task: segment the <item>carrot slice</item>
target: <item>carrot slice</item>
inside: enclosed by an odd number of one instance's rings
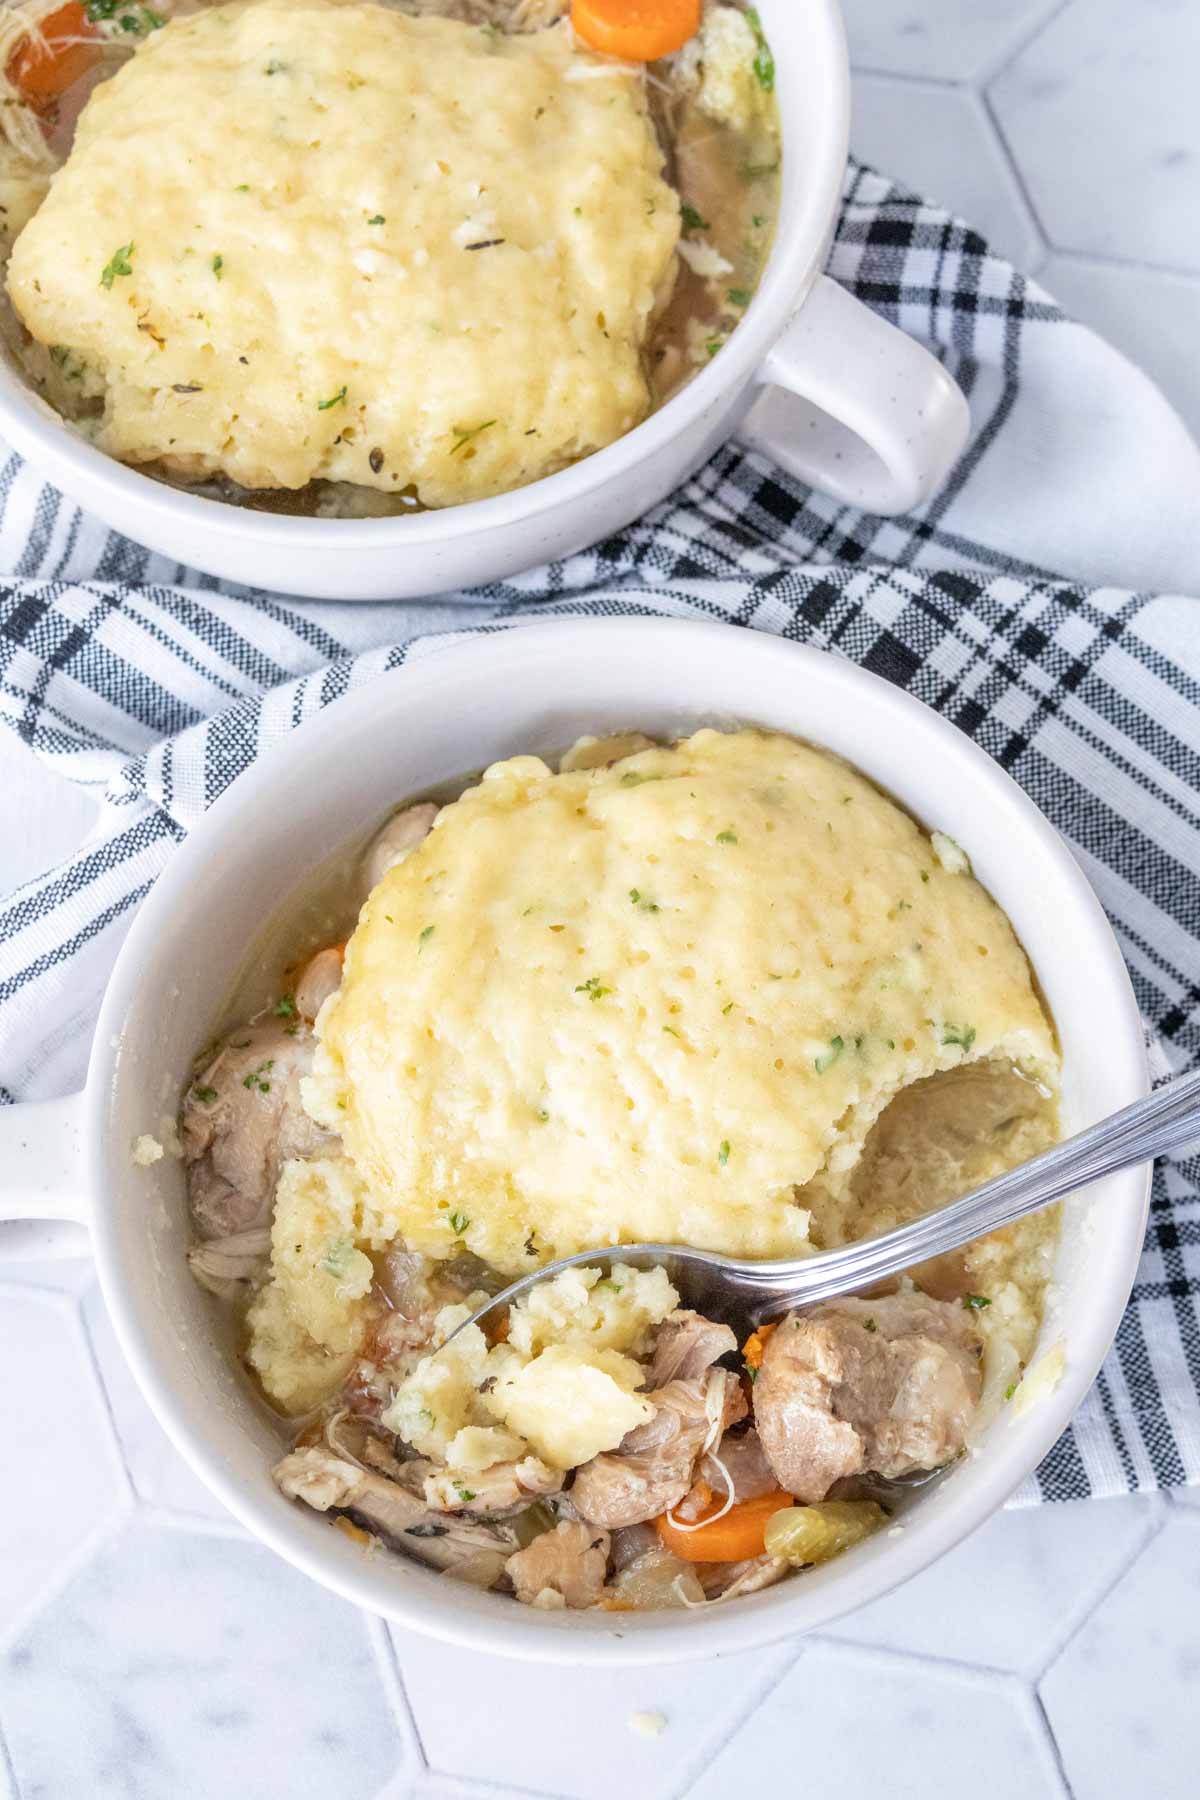
[[[700,28],[701,0],[572,0],[571,23],[578,36],[594,50],[625,61],[650,62],[679,50]]]
[[[766,1343],[777,1328],[777,1323],[768,1323],[757,1328],[746,1341],[743,1351],[743,1360],[745,1368],[756,1372],[762,1364]]]
[[[664,1545],[682,1560],[700,1563],[741,1561],[763,1554],[766,1525],[776,1512],[795,1505],[793,1498],[781,1489],[737,1504],[722,1516],[684,1531],[664,1514],[657,1517],[653,1522]]]
[[[11,56],[6,71],[8,79],[32,107],[42,108],[59,97],[93,67],[99,53],[95,44],[86,40],[95,38],[83,5],[77,0],[72,0],[40,21],[40,37],[27,38]]]

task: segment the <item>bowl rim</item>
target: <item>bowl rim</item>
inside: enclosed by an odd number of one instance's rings
[[[0,358],[0,427],[39,468],[69,466],[99,499],[98,511],[111,502],[124,517],[132,507],[179,527],[220,532],[227,539],[302,552],[307,546],[353,550],[408,549],[485,534],[501,526],[531,525],[627,475],[632,465],[657,456],[752,378],[815,278],[836,221],[848,153],[850,88],[848,58],[839,0],[807,0],[802,22],[792,14],[790,0],[760,0],[760,7],[776,14],[769,22],[773,33],[803,29],[804,60],[778,57],[778,92],[784,139],[783,184],[775,242],[753,300],[722,352],[645,420],[607,446],[560,471],[492,497],[417,514],[359,520],[326,519],[267,513],[178,489],[112,457],[84,440],[26,384],[12,365]],[[793,175],[786,144],[791,106],[802,102],[808,112],[826,108],[828,117],[804,159],[803,178]]]
[[[542,621],[444,644],[431,656],[386,672],[340,697],[264,754],[228,787],[177,851],[135,920],[110,980],[96,1032],[87,1087],[85,1139],[94,1189],[94,1246],[103,1291],[121,1347],[156,1417],[193,1469],[252,1533],[290,1563],[343,1597],[399,1624],[471,1649],[499,1652],[522,1660],[630,1666],[700,1658],[766,1644],[821,1625],[892,1589],[942,1555],[998,1507],[1058,1438],[1093,1380],[1123,1314],[1141,1250],[1149,1186],[1149,1172],[1129,1171],[1106,1189],[1107,1269],[1082,1318],[1070,1317],[1070,1362],[1060,1385],[1020,1423],[1020,1452],[998,1450],[986,1478],[956,1499],[952,1480],[922,1502],[915,1527],[887,1545],[883,1577],[874,1564],[879,1538],[853,1556],[710,1615],[703,1630],[673,1612],[605,1626],[594,1614],[540,1614],[488,1595],[496,1610],[483,1619],[436,1600],[429,1582],[380,1598],[369,1561],[339,1534],[308,1532],[265,1477],[252,1491],[239,1487],[222,1463],[214,1429],[192,1431],[152,1356],[148,1307],[124,1262],[115,1208],[106,1201],[106,1188],[128,1179],[124,1146],[108,1126],[125,1059],[124,1028],[139,983],[143,949],[188,905],[188,895],[215,848],[245,841],[264,791],[302,781],[305,764],[336,754],[348,708],[360,712],[359,725],[403,711],[404,698],[425,683],[443,706],[484,677],[510,693],[539,666],[581,662],[607,638],[614,649],[667,669],[684,636],[717,669],[732,655],[789,661],[798,697],[814,682],[833,683],[847,707],[867,698],[915,731],[918,723],[943,756],[954,755],[983,787],[994,818],[1007,813],[1019,835],[1039,839],[1038,852],[1073,906],[1072,933],[1089,941],[1089,1016],[1116,1026],[1105,1054],[1129,1100],[1147,1090],[1144,1040],[1128,974],[1105,915],[1072,853],[1029,798],[986,752],[912,695],[830,652],[748,629],[731,642],[729,625],[659,617]]]

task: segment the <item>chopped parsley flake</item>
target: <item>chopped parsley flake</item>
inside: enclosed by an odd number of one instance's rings
[[[293,994],[285,993],[277,999],[271,1009],[273,1015],[286,1018],[294,1018],[298,1014]]]
[[[874,1317],[868,1317],[864,1322],[864,1329],[870,1333],[875,1333],[877,1330],[877,1325]]]
[[[759,1368],[753,1366],[746,1362],[743,1362],[743,1373],[752,1386],[758,1378]]]
[[[448,1222],[455,1234],[460,1237],[465,1233],[471,1222],[469,1216],[459,1210],[449,1214]]]
[[[963,1295],[963,1305],[967,1310],[979,1311],[991,1305],[991,1299],[985,1296],[974,1294]]]
[[[930,879],[929,871],[923,868],[920,872],[920,878],[923,883],[928,883]]]
[[[660,909],[658,904],[648,899],[636,888],[631,888],[629,892],[629,897],[632,904],[642,910],[652,913],[657,913]]]
[[[724,337],[716,337],[706,341],[705,347],[707,355],[711,358],[715,356],[723,346],[726,341]]]
[[[542,1108],[538,1110],[537,1115],[538,1121],[544,1123],[548,1122],[550,1116],[547,1109]]]
[[[214,274],[217,279],[221,279],[224,266],[224,259],[222,255],[217,254],[212,257],[211,267]]]
[[[210,1104],[217,1099],[217,1090],[209,1086],[196,1086],[193,1090],[196,1099],[203,1104]]]
[[[614,1279],[610,1278],[606,1278],[595,1284],[595,1291],[606,1289],[618,1294],[623,1291],[621,1285]]]
[[[273,1068],[273,1059],[268,1059],[260,1064],[257,1069],[244,1076],[242,1085],[249,1090],[255,1089],[264,1094],[270,1091],[270,1082],[262,1078]]]
[[[132,273],[131,259],[136,247],[132,241],[117,250],[102,272],[99,284],[106,289],[112,289],[116,277],[129,277]]]
[[[680,1038],[680,1034],[676,1028],[668,1024],[662,1025],[662,1031],[678,1039]]]
[[[972,1026],[958,1026],[944,1025],[941,1042],[945,1046],[959,1046],[965,1054],[970,1050],[976,1038],[976,1029]]]
[[[338,404],[346,404],[348,389],[344,384],[339,391],[328,399],[317,404],[317,410],[322,412],[331,409]]]
[[[598,1001],[614,992],[612,988],[601,983],[598,977],[594,976],[589,978],[583,983],[576,986],[574,990],[577,993],[586,993],[593,1002]]]
[[[758,13],[755,9],[747,9],[746,17],[754,32],[757,48],[753,65],[755,76],[764,90],[770,92],[774,90],[776,71],[775,60],[765,36]]]
[[[750,304],[751,298],[750,292],[744,289],[737,288],[728,290],[728,299],[735,307],[744,308]]]
[[[368,225],[373,226],[383,225],[386,221],[385,215],[377,214],[371,217],[367,221]]]
[[[730,1153],[730,1144],[728,1140],[722,1140],[718,1152],[718,1164],[723,1167],[728,1164]]]
[[[497,424],[497,419],[490,419],[475,426],[467,428],[461,427],[452,427],[452,431],[456,441],[450,455],[456,455],[483,432]]]
[[[709,224],[694,206],[684,202],[681,208],[681,217],[684,228],[688,231],[709,229]]]
[[[421,930],[418,937],[418,951],[423,950],[426,944],[435,931],[435,925],[428,925]]]
[[[735,1003],[730,1000],[722,1009],[722,1015],[725,1016],[731,1011]]]
[[[717,834],[715,841],[719,844],[726,845],[737,845],[738,841],[736,833],[731,829],[726,829]]]
[[[766,216],[758,213],[752,215],[752,225],[757,229],[761,229],[766,222]]]
[[[461,1502],[465,1504],[473,1501],[476,1497],[476,1493],[468,1488],[461,1482],[455,1481],[453,1484],[455,1490],[459,1497]]]
[[[1005,1387],[1004,1398],[1006,1401],[1011,1400],[1016,1391],[1018,1383],[1014,1382]]]
[[[823,1074],[836,1062],[843,1052],[844,1046],[843,1038],[839,1035],[829,1039],[829,1050],[814,1058],[814,1069],[819,1074]]]

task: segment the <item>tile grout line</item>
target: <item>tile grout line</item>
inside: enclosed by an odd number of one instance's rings
[[[1032,1665],[1028,1677],[1040,1697],[1041,1684],[1088,1622],[1129,1574],[1164,1530],[1169,1516],[1165,1503],[1153,1515],[1138,1543],[1125,1558],[1120,1567],[1103,1581],[1080,1612],[1076,1613],[1068,1623],[1059,1639],[1053,1643],[1040,1662]]]
[[[100,1305],[107,1305],[97,1281],[77,1297],[74,1310],[78,1329],[83,1341],[86,1358],[94,1381],[100,1395],[103,1412],[108,1425],[111,1444],[123,1475],[130,1499],[135,1506],[141,1499],[130,1468],[122,1435],[119,1429],[86,1314],[84,1302],[94,1294],[98,1296]]]
[[[1027,1704],[1030,1710],[1032,1722],[1059,1782],[1064,1800],[1075,1800],[1074,1790],[1066,1768],[1064,1756],[1042,1697],[1035,1684],[1031,1683],[1026,1688]]]
[[[378,1672],[386,1694],[396,1730],[403,1746],[403,1765],[409,1768],[414,1782],[431,1769],[417,1718],[408,1695],[395,1645],[384,1619],[376,1614],[360,1611],[360,1615]]]
[[[698,1751],[684,1771],[681,1782],[665,1791],[669,1800],[682,1800],[700,1778],[705,1768],[710,1767],[756,1715],[802,1660],[810,1639],[801,1639],[791,1654],[781,1658],[776,1677],[766,1685],[757,1690],[751,1703],[736,1715],[716,1740],[705,1743]]]
[[[1053,243],[1019,162],[1010,143],[990,95],[984,87],[974,91],[984,117],[990,125],[995,140],[1010,171],[1011,176],[1022,196],[1039,238],[1047,249],[1054,249]]]
[[[1069,7],[1074,0],[1059,0],[1037,20],[1011,40],[992,62],[983,64],[969,79],[972,85],[981,91],[985,89],[1011,67],[1027,48],[1032,46]]]
[[[6,1776],[13,1800],[21,1800],[21,1789],[15,1765],[3,1726],[3,1720],[0,1716],[0,1776]]]
[[[1187,287],[1200,288],[1200,270],[1141,258],[1126,258],[1114,253],[1091,250],[1081,250],[1055,244],[1047,240],[1047,246],[1054,256],[1079,264],[1105,270],[1124,272],[1174,280]]]

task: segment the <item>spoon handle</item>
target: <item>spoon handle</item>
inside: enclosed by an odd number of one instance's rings
[[[1151,1094],[949,1205],[883,1236],[859,1242],[789,1266],[763,1265],[756,1283],[751,1264],[738,1264],[739,1278],[781,1302],[812,1302],[855,1290],[956,1248],[1045,1207],[1093,1181],[1182,1147],[1200,1136],[1200,1068],[1172,1079]]]

